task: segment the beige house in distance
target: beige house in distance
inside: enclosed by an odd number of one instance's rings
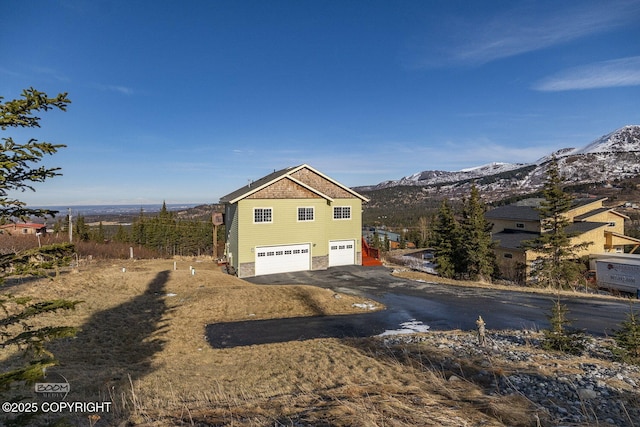
[[[541,199],[527,199],[515,204],[499,207],[486,212],[485,218],[493,224],[492,233],[493,239],[496,243],[495,251],[497,263],[503,276],[512,280],[525,281],[529,266],[538,256],[536,252],[524,250],[523,241],[535,239],[542,232],[539,214],[536,208],[540,204]],[[633,252],[640,246],[640,240],[624,235],[624,222],[628,217],[603,204],[606,198],[598,199],[579,199],[574,201],[574,206],[565,214],[571,223],[566,232],[577,234],[572,240],[572,244],[578,244],[584,242],[593,242],[577,256],[579,257],[610,252],[619,253],[624,252],[624,246],[634,245]]]
[[[225,252],[228,262],[235,270],[239,278],[286,272],[325,269],[332,266],[362,264],[362,203],[368,199],[309,166],[304,164],[274,172],[221,198],[220,202],[225,204],[226,247]]]
[[[4,233],[12,235],[29,235],[46,234],[46,225],[37,223],[11,223],[0,226],[0,233]]]

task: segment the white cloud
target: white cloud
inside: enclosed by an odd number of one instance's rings
[[[113,85],[95,84],[94,86],[98,89],[104,91],[112,92],[116,92],[128,96],[133,94],[135,92],[131,88],[119,85]]]
[[[572,41],[593,34],[605,32],[637,21],[640,14],[640,1],[618,1],[616,2],[579,2],[573,7],[564,7],[564,3],[560,2],[552,6],[526,2],[513,9],[498,14],[481,22],[473,22],[458,19],[454,22],[449,22],[447,30],[442,32],[452,38],[439,49],[444,52],[444,57],[437,58],[427,57],[420,61],[420,66],[435,66],[449,64],[481,65],[492,61],[542,49]]]
[[[535,85],[534,89],[541,91],[559,91],[591,89],[612,87],[635,86],[640,85],[640,56],[631,57],[600,62],[573,68],[564,71],[543,80]]]
[[[8,69],[3,67],[0,67],[0,74],[4,74],[13,77],[22,77],[23,75],[19,73]]]

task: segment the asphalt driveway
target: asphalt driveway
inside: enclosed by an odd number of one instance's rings
[[[269,275],[246,279],[252,283],[264,285],[281,284],[303,284],[328,288],[338,292],[362,296],[383,303],[388,309],[377,312],[343,316],[324,316],[305,318],[264,320],[214,324],[207,327],[208,339],[214,347],[228,347],[324,337],[357,337],[378,335],[390,330],[402,329],[409,322],[436,330],[448,330],[452,329],[473,330],[479,314],[485,320],[488,329],[543,329],[549,326],[547,318],[553,302],[553,296],[469,287],[452,286],[444,284],[414,281],[391,276],[391,270],[385,267],[343,266],[321,271],[310,271]],[[629,302],[592,298],[574,297],[561,300],[568,307],[573,326],[593,335],[607,335],[620,326],[629,310]]]

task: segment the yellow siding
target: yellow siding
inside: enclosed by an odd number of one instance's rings
[[[361,233],[361,201],[357,199],[337,199],[330,205],[326,199],[306,199],[244,199],[238,202],[238,215],[239,221],[242,225],[238,238],[238,264],[255,262],[255,254],[252,250],[257,246],[311,243],[311,257],[328,256],[328,241],[332,239],[348,239],[353,238],[359,246]],[[254,223],[254,208],[272,208],[273,216],[271,223]],[[333,206],[351,206],[351,220],[333,220]],[[298,207],[314,207],[314,221],[298,221]]]
[[[604,232],[602,227],[585,233],[583,233],[576,237],[571,240],[572,245],[576,245],[582,243],[588,242],[592,242],[592,244],[575,254],[579,257],[588,255],[591,253],[595,253],[604,252],[604,248],[606,241]]]
[[[606,231],[612,232],[624,235],[624,223],[625,219],[624,217],[609,211],[606,217],[602,222],[615,223],[615,226],[607,226]]]
[[[593,210],[598,209],[603,207],[603,202],[604,198],[599,200],[595,200],[591,203],[586,204],[582,206],[577,207],[567,212],[567,217],[572,221],[576,216],[580,216]]]
[[[540,232],[540,225],[539,221],[524,221],[508,219],[496,219],[492,220],[493,226],[493,233],[501,232],[506,229],[509,229],[521,231]],[[517,224],[521,224],[519,223],[524,224],[524,228],[517,228]]]

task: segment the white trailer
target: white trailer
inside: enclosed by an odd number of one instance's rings
[[[596,272],[596,280],[598,287],[608,289],[615,290],[640,297],[640,255],[626,254],[607,253],[603,254],[594,254],[590,256],[590,268]]]

